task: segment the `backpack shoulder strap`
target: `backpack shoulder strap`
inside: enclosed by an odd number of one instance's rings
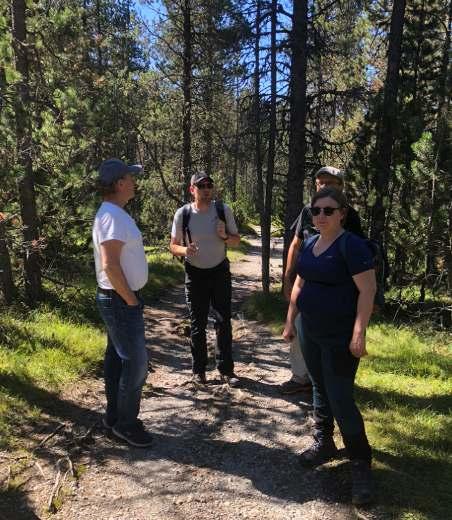
[[[219,219],[225,223],[226,227],[226,232],[227,230],[227,224],[225,214],[224,204],[221,200],[215,199],[214,203],[217,214]]]
[[[191,205],[190,203],[183,205],[182,218],[182,233],[183,245],[187,247],[187,236],[190,244],[192,242],[191,238],[191,234],[188,225],[190,219],[191,213]]]

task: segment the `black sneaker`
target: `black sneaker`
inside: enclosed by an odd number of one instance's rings
[[[194,373],[192,377],[192,382],[196,385],[206,385],[207,383],[207,381],[205,373]]]
[[[300,454],[299,459],[301,464],[307,467],[315,467],[324,464],[337,456],[337,449],[332,437],[325,437],[327,438],[320,437],[314,441],[312,446]]]
[[[371,469],[370,464],[364,460],[353,460],[351,464],[352,484],[352,503],[356,505],[367,505],[372,501],[373,495],[373,489]]]
[[[129,444],[133,446],[143,448],[148,447],[152,445],[152,438],[150,433],[145,430],[143,423],[139,420],[137,420],[136,424],[126,429],[115,426],[112,427],[112,433],[118,437],[124,440]]]
[[[228,384],[231,387],[237,387],[241,386],[241,382],[239,378],[233,373],[229,375],[221,375],[221,379],[224,384]]]
[[[308,392],[312,390],[312,385],[310,381],[303,382],[299,382],[293,379],[291,379],[279,385],[279,390],[281,394],[287,395],[291,394],[304,392]]]

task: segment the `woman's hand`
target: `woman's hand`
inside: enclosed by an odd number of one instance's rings
[[[285,342],[291,342],[295,336],[295,329],[293,324],[289,322],[286,321],[285,327],[282,335]]]
[[[349,349],[353,356],[357,358],[360,358],[368,354],[366,348],[366,340],[365,331],[362,333],[353,333],[353,335],[349,345]]]

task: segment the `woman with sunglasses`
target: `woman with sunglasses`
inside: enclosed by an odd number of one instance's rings
[[[353,394],[355,377],[361,357],[367,354],[365,333],[372,311],[376,285],[372,254],[365,241],[349,232],[344,247],[341,242],[344,231],[342,224],[346,214],[347,201],[344,195],[333,188],[323,188],[314,195],[311,202],[313,225],[320,232],[306,241],[297,259],[297,277],[293,287],[283,337],[289,342],[295,335],[294,320],[300,312],[302,322],[300,342],[313,387],[313,396],[315,428],[313,445],[299,456],[303,465],[314,467],[333,459],[338,454],[333,438],[334,418],[338,425],[352,465],[352,501],[356,504],[365,504],[371,501],[371,449],[368,442],[361,414],[355,403]]]

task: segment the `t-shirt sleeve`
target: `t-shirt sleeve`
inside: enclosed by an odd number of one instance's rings
[[[179,208],[175,213],[172,225],[171,234],[171,238],[175,239],[177,243],[182,243],[182,218],[183,208]]]
[[[350,234],[347,239],[345,251],[346,253],[346,260],[349,271],[352,276],[369,270],[374,268],[374,261],[372,253],[369,247],[364,240],[354,235]]]
[[[123,223],[120,215],[116,215],[110,212],[104,212],[100,217],[98,223],[97,229],[99,241],[100,244],[110,240],[118,240],[123,242],[127,242],[127,231],[128,227]]]
[[[226,205],[224,205],[224,209],[226,222],[226,228],[228,233],[230,234],[237,235],[239,232],[231,209]]]

